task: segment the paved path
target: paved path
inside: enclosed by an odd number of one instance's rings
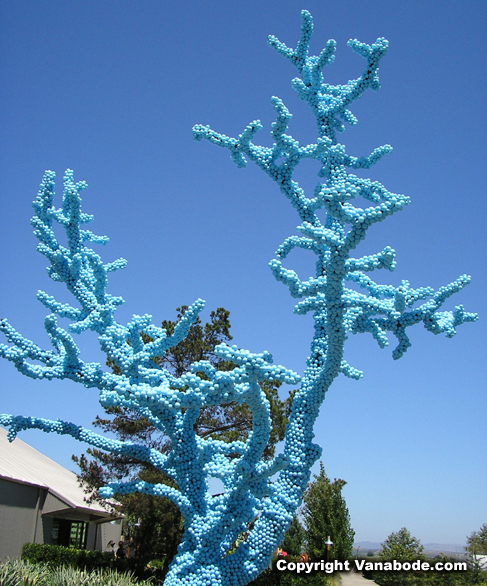
[[[364,586],[368,585],[371,586],[375,585],[375,581],[367,580],[359,573],[351,572],[342,572],[338,574],[341,576],[341,586]]]

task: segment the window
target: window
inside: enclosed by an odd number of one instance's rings
[[[84,549],[85,546],[86,536],[87,523],[78,521],[71,522],[70,538],[69,547],[80,549]]]
[[[82,521],[74,521],[66,519],[54,518],[51,539],[51,544],[80,549],[84,549],[86,545],[87,528],[88,524]]]

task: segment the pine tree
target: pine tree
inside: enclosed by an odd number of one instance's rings
[[[285,534],[281,547],[287,554],[297,556],[301,554],[306,534],[305,531],[300,522],[298,516],[295,516],[292,521],[289,528]]]
[[[343,479],[335,479],[332,483],[325,472],[323,465],[320,461],[320,473],[314,476],[314,480],[310,484],[304,495],[303,515],[305,524],[307,547],[308,554],[314,559],[327,559],[327,548],[326,541],[330,538],[333,544],[330,548],[329,559],[343,561],[351,557],[355,532],[351,527],[349,512],[342,494],[342,490],[346,483]]]
[[[175,554],[182,535],[183,519],[177,506],[166,498],[139,493],[122,496],[118,495],[121,504],[117,507],[124,516],[125,533],[133,541],[138,558],[147,562],[153,559],[165,559],[168,566]],[[146,482],[175,485],[168,476],[147,462],[125,454],[113,454],[94,448],[88,448],[86,454],[72,457],[80,468],[79,480],[87,495],[87,502],[106,502],[99,496],[98,489],[111,482],[121,482],[125,480],[142,480]],[[215,345],[231,341],[229,311],[220,307],[210,313],[210,321],[203,325],[199,316],[189,329],[188,334],[181,342],[169,350],[165,356],[154,358],[158,365],[168,369],[173,375],[179,377],[189,370],[192,363],[206,359],[219,370],[225,371],[234,368],[234,364],[218,358],[214,352]],[[167,436],[160,432],[151,422],[136,411],[117,406],[105,408],[105,416],[95,418],[94,426],[115,435],[120,441],[135,441],[139,444],[167,453],[170,447]],[[252,428],[252,416],[247,404],[230,403],[203,408],[196,423],[198,436],[229,441],[246,440]],[[262,387],[270,404],[271,419],[273,423],[269,442],[264,455],[268,458],[273,456],[276,442],[283,440],[290,400],[281,401],[278,394],[279,382],[265,381]],[[177,321],[163,320],[162,326],[170,336],[189,307],[184,305],[176,309]],[[108,358],[107,363],[114,374],[120,374],[120,370],[114,362]],[[143,342],[149,343],[153,340],[146,335]]]

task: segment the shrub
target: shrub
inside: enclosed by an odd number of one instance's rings
[[[134,574],[128,572],[120,573],[113,569],[101,568],[91,572],[68,566],[49,567],[49,565],[33,564],[20,560],[8,561],[0,565],[0,586],[152,586],[152,579],[138,581]]]
[[[51,568],[63,566],[74,567],[91,570],[97,568],[110,567],[113,559],[112,554],[99,551],[83,550],[54,545],[50,545],[26,543],[22,548],[21,559],[29,562],[33,564],[40,564],[49,565]]]
[[[49,573],[47,568],[30,564],[19,560],[12,561],[8,560],[6,562],[0,565],[0,586],[49,586],[48,581]]]
[[[161,581],[168,569],[157,567],[158,568],[149,567],[137,558],[114,558],[111,553],[88,550],[82,550],[53,545],[25,543],[22,549],[21,559],[32,564],[45,565],[52,569],[64,567],[92,572],[96,570],[110,570],[122,574],[130,574],[141,580],[147,580],[153,577]]]

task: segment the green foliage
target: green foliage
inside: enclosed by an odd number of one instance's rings
[[[164,560],[158,559],[154,559],[156,560],[151,560],[148,565],[148,567],[155,569],[163,569],[165,564]]]
[[[329,536],[333,544],[330,549],[329,556],[330,561],[335,559],[341,561],[345,561],[351,557],[355,532],[351,527],[349,512],[341,492],[346,483],[343,479],[335,479],[332,483],[325,473],[323,465],[320,462],[320,472],[309,485],[303,497],[303,514],[306,533],[307,551],[312,559],[327,559],[327,547],[325,543]]]
[[[425,572],[423,576],[421,576],[418,582],[421,586],[471,586],[478,585],[478,586],[487,584],[487,574],[481,571],[477,571],[473,568],[469,568],[468,571],[455,572],[451,571],[443,571]],[[439,559],[434,561],[440,561],[444,564],[450,561],[455,561],[443,555]]]
[[[32,564],[46,564],[52,567],[68,566],[91,570],[97,568],[109,567],[113,559],[111,554],[99,551],[84,550],[54,545],[50,545],[26,543],[22,547],[21,559]]]
[[[395,560],[399,562],[413,562],[419,559],[425,559],[423,552],[424,549],[419,540],[412,536],[406,528],[402,528],[397,532],[392,532],[382,544],[381,549],[378,553],[379,560],[383,562],[387,562]],[[422,576],[410,571],[406,572],[400,572],[396,571],[388,572],[387,571],[374,574],[374,579],[379,586],[415,586],[421,584]]]
[[[236,366],[232,363],[224,361],[214,355],[214,347],[223,342],[229,342],[232,338],[230,331],[229,311],[223,308],[218,308],[210,313],[210,321],[203,326],[199,317],[191,327],[186,338],[176,346],[170,349],[164,357],[157,359],[159,364],[170,370],[178,378],[187,371],[193,362],[207,360],[219,370],[231,370]],[[252,428],[252,418],[250,408],[245,404],[231,403],[203,408],[196,423],[197,434],[203,437],[209,437],[229,442],[238,440],[246,441]],[[271,435],[263,457],[273,458],[276,442],[283,440],[291,400],[281,401],[277,392],[282,383],[274,381],[265,381],[260,384],[270,403],[271,419]],[[163,321],[161,326],[167,330],[168,335],[172,334],[176,325],[187,309],[187,305],[176,309],[178,313],[176,321]]]
[[[125,517],[124,535],[134,543],[137,559],[147,564],[151,559],[164,558],[167,566],[174,557],[182,535],[183,519],[177,506],[168,499],[137,493],[117,498],[121,504],[119,509]],[[231,363],[221,360],[214,353],[215,345],[231,341],[229,313],[225,308],[218,308],[210,313],[210,321],[203,324],[199,316],[189,330],[188,334],[180,343],[169,350],[165,356],[153,359],[179,378],[193,362],[207,360],[220,370],[229,370],[235,366]],[[80,466],[79,478],[87,495],[87,502],[102,502],[98,495],[97,489],[111,482],[124,482],[138,479],[153,483],[175,484],[170,478],[146,462],[142,462],[128,456],[112,454],[90,447],[86,453],[72,459]],[[252,416],[247,404],[232,403],[203,408],[195,425],[198,435],[226,441],[246,440],[252,428]],[[168,439],[147,420],[136,412],[118,407],[107,408],[105,417],[96,417],[94,425],[124,441],[129,440],[165,452],[169,450]],[[261,387],[270,403],[272,426],[271,436],[264,455],[267,459],[273,457],[276,443],[284,438],[291,400],[281,401],[278,394],[280,383],[266,381]],[[163,320],[162,325],[170,336],[188,308],[182,305],[177,311],[176,321]],[[108,359],[107,363],[115,374],[120,374],[118,367]],[[151,338],[143,334],[144,343],[151,343]]]
[[[99,568],[91,572],[68,566],[53,567],[45,564],[34,564],[24,561],[17,560],[15,561],[8,561],[0,565],[0,586],[137,586],[152,586],[152,580],[137,581],[133,574],[128,572],[120,573],[113,569]]]
[[[394,560],[402,562],[410,561],[411,562],[424,557],[423,552],[424,549],[419,539],[414,538],[406,528],[402,528],[397,532],[392,532],[382,544],[381,549],[378,553],[380,561],[390,561]]]
[[[281,545],[281,548],[290,555],[294,556],[298,556],[302,553],[305,536],[305,531],[296,515],[293,519],[289,528],[285,534],[284,539]]]
[[[48,569],[44,567],[34,565],[18,560],[13,561],[7,560],[6,562],[0,565],[0,586],[44,586],[48,584],[47,580],[49,575]]]
[[[100,551],[84,550],[53,545],[25,543],[22,549],[21,560],[29,564],[48,567],[52,570],[59,568],[70,568],[88,572],[98,571],[110,572],[114,575],[119,573],[128,574],[139,579],[148,579],[154,576],[160,580],[164,577],[165,571],[158,568],[148,568],[144,561],[137,558],[114,558],[112,554]]]
[[[169,563],[176,553],[178,545],[182,535],[183,519],[177,506],[167,499],[139,493],[134,493],[125,496],[122,500],[123,506],[122,511],[125,517],[124,522],[124,534],[126,538],[131,540],[135,548],[135,558],[146,564],[152,559],[163,558]],[[167,484],[172,483],[165,475],[148,466],[139,470],[138,479],[153,483],[163,482]]]
[[[487,573],[475,567],[469,567],[467,571],[454,571],[440,570],[389,572],[371,572],[370,577],[380,586],[462,586],[487,585]],[[426,560],[423,551],[423,547],[418,539],[414,538],[405,527],[399,531],[391,534],[382,545],[379,555],[379,561],[388,562],[395,560],[399,562],[413,562],[417,560]],[[427,560],[431,565],[439,562],[443,563],[443,567],[448,562],[459,561],[445,556]]]
[[[473,531],[471,535],[467,537],[467,542],[466,551],[473,555],[487,555],[487,522],[477,531]]]

